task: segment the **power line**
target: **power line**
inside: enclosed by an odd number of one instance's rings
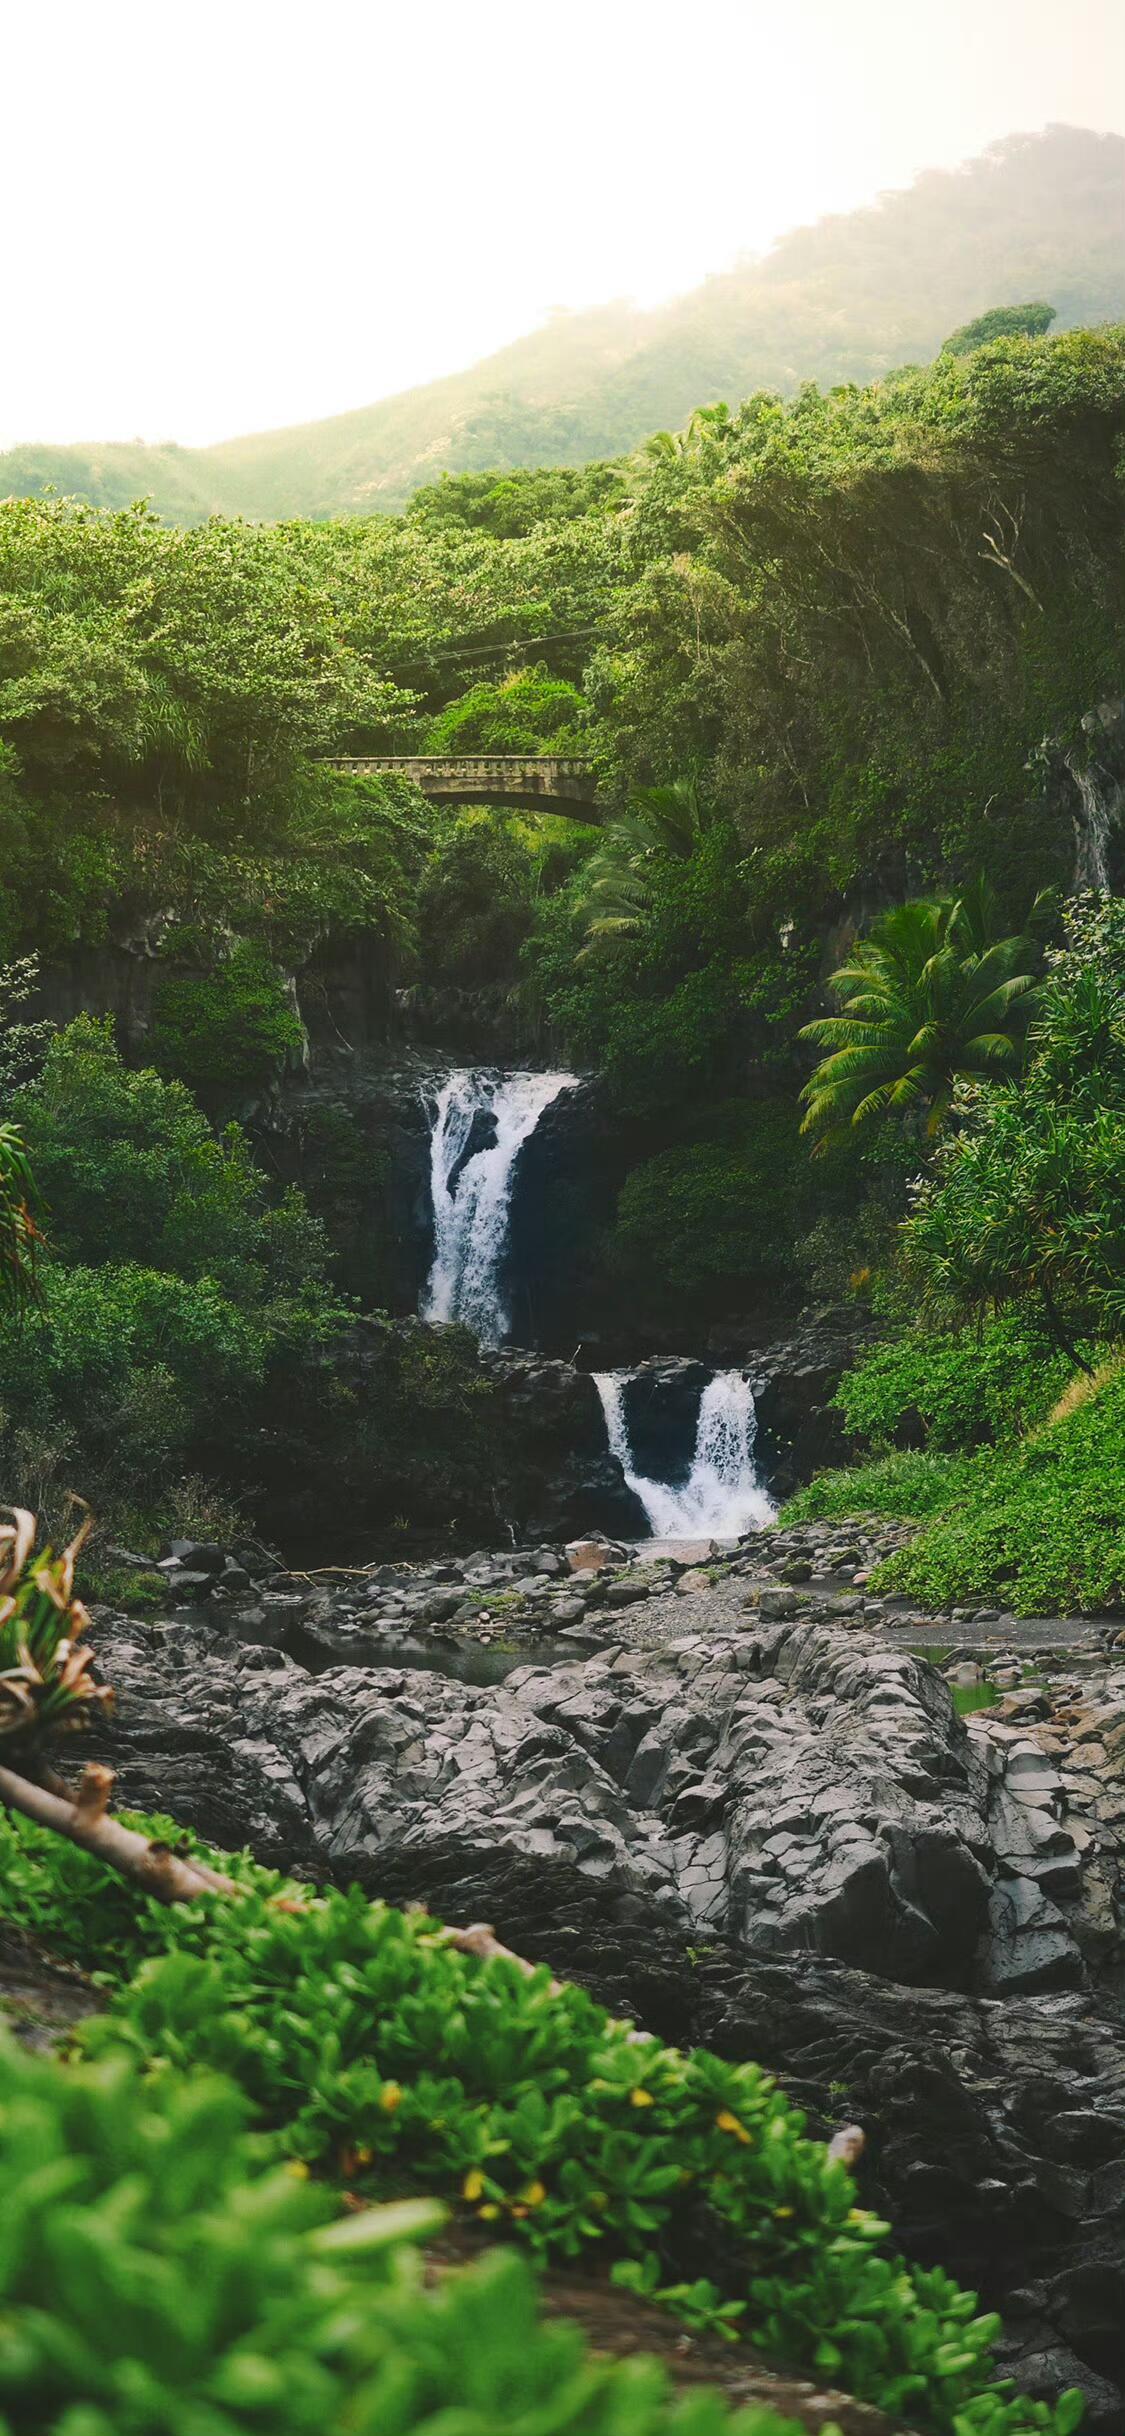
[[[404,668],[421,668],[437,661],[492,656],[537,645],[581,640],[599,634],[603,629],[597,625],[590,625],[583,628],[509,638],[495,638],[488,642],[435,646],[426,653],[399,663]]]

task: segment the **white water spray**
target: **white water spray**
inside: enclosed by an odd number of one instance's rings
[[[463,1320],[487,1346],[498,1344],[509,1332],[511,1320],[504,1288],[511,1197],[517,1157],[547,1107],[578,1078],[570,1074],[516,1071],[500,1075],[463,1069],[449,1075],[437,1095],[432,1117],[431,1178],[435,1255],[422,1302],[422,1316],[433,1321]],[[475,1120],[482,1117],[495,1119],[495,1141],[474,1151],[469,1149]]]
[[[638,1473],[633,1462],[623,1395],[631,1372],[594,1374],[605,1417],[610,1451],[620,1459],[627,1483],[643,1506],[654,1538],[735,1538],[769,1523],[776,1512],[759,1478],[754,1461],[756,1418],[752,1389],[739,1371],[717,1373],[708,1383],[701,1401],[691,1473],[681,1490]]]

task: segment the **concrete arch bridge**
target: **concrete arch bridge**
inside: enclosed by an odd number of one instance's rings
[[[603,819],[605,808],[597,797],[594,774],[589,764],[578,759],[491,754],[471,756],[356,756],[336,759],[332,766],[361,775],[395,775],[411,780],[429,800],[458,805],[509,806],[597,824]]]

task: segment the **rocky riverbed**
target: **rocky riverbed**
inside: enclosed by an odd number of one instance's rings
[[[945,2260],[1006,2313],[1013,2366],[1031,2391],[1084,2384],[1094,2430],[1120,2430],[1125,2278],[1125,1952],[1125,1658],[1119,1618],[1025,1627],[987,1612],[940,1620],[935,1666],[918,1643],[935,1626],[872,1598],[866,1577],[898,1533],[821,1524],[765,1533],[733,1550],[542,1547],[419,1567],[379,1566],[347,1578],[283,1575],[262,1552],[178,1549],[165,1574],[173,1607],[152,1622],[98,1613],[95,1643],[120,1695],[111,1748],[127,1799],[177,1814],[224,1844],[248,1842],[263,1858],[497,1925],[507,1941],[670,2037],[757,2058],[777,2072],[821,2125],[857,2118],[868,2130],[867,2192],[920,2257]]]

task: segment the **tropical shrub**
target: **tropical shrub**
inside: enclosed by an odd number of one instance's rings
[[[583,695],[569,682],[552,676],[544,664],[519,669],[497,681],[485,680],[441,710],[429,727],[424,749],[433,754],[534,754],[546,752],[562,755],[582,753],[581,723],[584,710]]]
[[[781,1521],[785,1525],[823,1518],[833,1520],[871,1515],[903,1520],[943,1513],[969,1482],[971,1458],[911,1450],[897,1450],[859,1465],[822,1472],[783,1507]]]
[[[264,1301],[275,1281],[323,1277],[328,1257],[324,1234],[308,1219],[299,1194],[272,1203],[243,1132],[231,1125],[218,1139],[187,1088],[148,1069],[127,1069],[115,1048],[111,1020],[82,1015],[53,1040],[37,1084],[19,1094],[14,1106],[50,1219],[51,1247],[55,1260],[93,1265],[132,1260],[190,1278],[211,1277],[240,1302]]]
[[[1037,1305],[1056,1343],[1074,1358],[1076,1336],[1118,1334],[1125,1325],[1125,899],[1109,897],[1082,902],[1070,910],[1065,947],[1053,957],[1032,1028],[1029,1059],[1023,1079],[963,1099],[959,1128],[940,1152],[903,1234],[903,1255],[909,1275],[932,1303],[978,1314],[1011,1302]]]
[[[7,1764],[34,1764],[42,1738],[86,1723],[92,1710],[110,1705],[112,1692],[91,1680],[92,1651],[75,1647],[89,1622],[87,1612],[73,1592],[75,1559],[88,1530],[86,1525],[57,1559],[49,1549],[35,1556],[36,1522],[30,1511],[15,1509],[12,1523],[0,1526],[0,1754]]]
[[[571,2436],[798,2436],[793,2424],[759,2408],[732,2413],[706,2393],[677,2404],[657,2363],[595,2361],[576,2328],[542,2322],[530,2269],[512,2253],[498,2253],[427,2288],[415,2242],[440,2226],[441,2209],[411,2199],[341,2217],[330,2191],[274,2164],[247,2128],[247,2104],[230,2081],[173,2074],[145,2081],[125,2064],[65,2068],[0,2045],[0,2215],[6,2237],[0,2257],[0,2436],[266,2436],[319,2436],[346,2427],[350,2436],[454,2436]]]
[[[17,1819],[0,1815],[0,1902],[62,1950],[99,1961],[115,1981],[108,2010],[81,2033],[88,2054],[162,2064],[223,2070],[247,2093],[256,2123],[274,2125],[291,2155],[332,2165],[360,2191],[428,2188],[459,2203],[478,2224],[513,2233],[541,2256],[599,2251],[643,2262],[691,2235],[739,2262],[729,2276],[748,2339],[772,2355],[807,2364],[895,2414],[952,2436],[1074,2426],[1071,2404],[1053,2413],[991,2384],[990,2347],[999,2325],[940,2271],[906,2266],[883,2249],[888,2228],[859,2206],[849,2170],[804,2133],[804,2119],[756,2066],[679,2052],[610,2018],[582,1992],[499,1956],[486,1961],[457,1952],[434,1922],[336,1891],[318,1898],[245,1860],[227,1863],[246,1893],[165,1909],[109,1880],[98,1862]],[[707,2301],[721,2311],[724,2294],[694,2286],[687,2304],[697,2320]],[[171,1822],[147,1822],[149,1830],[176,1839]]]
[[[351,1316],[327,1284],[327,1239],[296,1190],[272,1199],[243,1134],[231,1126],[218,1140],[185,1086],[122,1065],[108,1023],[82,1016],[52,1041],[39,1081],[18,1096],[18,1114],[49,1212],[50,1257],[41,1261],[39,1298],[26,1314],[0,1315],[0,1447],[8,1481],[25,1503],[48,1507],[52,1531],[58,1528],[67,1491],[80,1487],[105,1519],[145,1511],[158,1537],[185,1474],[219,1475],[234,1495],[254,1486],[260,1473],[262,1425],[304,1407],[307,1452],[310,1375]]]
[[[40,1292],[38,1262],[42,1238],[35,1214],[40,1198],[22,1134],[14,1124],[0,1121],[0,1312],[22,1312],[27,1304],[36,1300]]]
[[[906,1435],[934,1448],[955,1451],[985,1440],[1013,1440],[1047,1414],[1071,1376],[1071,1365],[1036,1314],[1010,1312],[976,1330],[918,1326],[874,1347],[842,1380],[833,1400],[851,1434],[876,1446],[885,1446]]]
[[[154,997],[152,1025],[147,1045],[155,1068],[208,1098],[260,1087],[279,1076],[287,1058],[302,1050],[304,1031],[281,976],[261,948],[241,940],[208,973],[193,975],[170,975],[160,982]]]

